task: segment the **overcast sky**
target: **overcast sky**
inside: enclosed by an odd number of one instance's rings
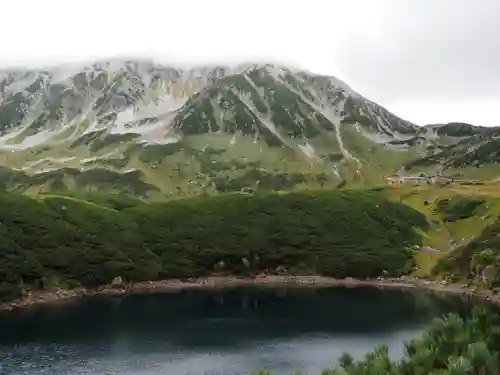
[[[312,71],[336,76],[364,95],[406,119],[419,124],[460,121],[483,125],[500,125],[500,28],[500,0],[185,0],[1,0],[0,65],[52,64],[56,62],[85,60],[120,55],[137,55],[156,58],[165,62],[229,62],[268,59],[299,65]]]

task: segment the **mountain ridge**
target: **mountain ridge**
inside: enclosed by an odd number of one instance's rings
[[[110,189],[130,193],[130,189],[117,182],[126,179],[134,188],[150,186],[143,194],[156,193],[169,196],[236,191],[299,189],[306,187],[336,186],[347,183],[357,186],[372,186],[382,182],[381,177],[386,174],[417,169],[433,171],[459,165],[451,160],[457,152],[468,153],[464,148],[466,140],[480,146],[491,129],[456,123],[420,127],[395,115],[386,109],[360,95],[344,82],[336,78],[271,63],[265,64],[248,63],[235,66],[201,66],[184,70],[155,64],[147,60],[113,61],[96,62],[84,67],[56,67],[49,71],[35,70],[0,71],[0,164],[12,170],[3,187],[8,190],[35,191]],[[483,151],[465,164],[472,166]],[[80,173],[88,177],[76,179]],[[81,179],[89,183],[82,186]]]

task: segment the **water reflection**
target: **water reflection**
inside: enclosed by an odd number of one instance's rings
[[[345,289],[341,288],[281,290],[250,288],[239,288],[232,290],[210,291],[192,290],[176,293],[132,295],[124,297],[98,298],[66,304],[38,307],[19,312],[0,315],[0,374],[101,374],[109,369],[121,374],[199,374],[205,372],[231,374],[246,373],[253,369],[263,367],[286,373],[299,368],[313,374],[334,363],[345,349],[360,356],[377,344],[385,343],[389,345],[393,356],[402,355],[402,342],[419,333],[432,318],[448,311],[467,312],[471,307],[471,303],[456,297],[440,298],[429,294],[398,291],[384,291],[367,288]]]

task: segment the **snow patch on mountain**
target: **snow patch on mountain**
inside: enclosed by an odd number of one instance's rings
[[[333,124],[338,145],[345,158],[354,160],[358,166],[358,170],[362,169],[362,164],[361,160],[350,153],[344,146],[340,128],[343,117],[339,114],[344,110],[345,101],[341,101],[337,107],[332,107],[314,92],[310,92],[321,106],[318,105],[307,98],[301,93],[296,90],[293,86],[282,80],[282,84],[297,95],[306,103],[318,112],[322,114],[329,122]]]
[[[319,160],[314,149],[309,143],[304,143],[306,144],[299,144],[298,146],[301,151],[308,157],[311,159]]]
[[[170,136],[160,136],[152,132],[151,133],[147,133],[142,135],[139,139],[139,143],[140,142],[147,145],[164,145],[179,142],[181,138],[180,137]]]
[[[249,95],[245,93],[241,93],[234,90],[233,91],[245,105],[261,122],[265,126],[281,140],[283,144],[287,144],[287,142],[284,138],[279,132],[276,128],[276,125],[272,122],[271,118],[271,114],[264,115],[259,112],[256,108],[254,104]]]
[[[33,147],[42,145],[47,142],[56,135],[58,131],[47,130],[43,130],[33,135],[26,136],[20,143],[15,144],[11,144],[5,143],[5,138],[0,140],[0,148],[13,151],[19,151],[28,149]]]

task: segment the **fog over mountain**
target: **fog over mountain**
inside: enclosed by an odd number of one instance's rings
[[[386,107],[398,115],[419,125],[431,123],[466,122],[488,126],[499,125],[494,105],[500,101],[500,79],[497,67],[500,56],[500,32],[497,20],[500,15],[500,4],[494,0],[483,0],[480,7],[467,0],[418,1],[400,0],[303,1],[265,1],[191,0],[163,2],[152,0],[138,2],[110,0],[105,2],[94,0],[67,2],[55,0],[40,2],[33,0],[21,0],[4,4],[3,31],[0,36],[2,47],[0,62],[3,66],[21,65],[28,66],[107,59],[114,57],[153,58],[163,64],[222,64],[251,61],[270,61],[288,66],[293,65],[318,73],[339,77],[359,92]],[[21,13],[23,18],[22,28],[18,23]]]

